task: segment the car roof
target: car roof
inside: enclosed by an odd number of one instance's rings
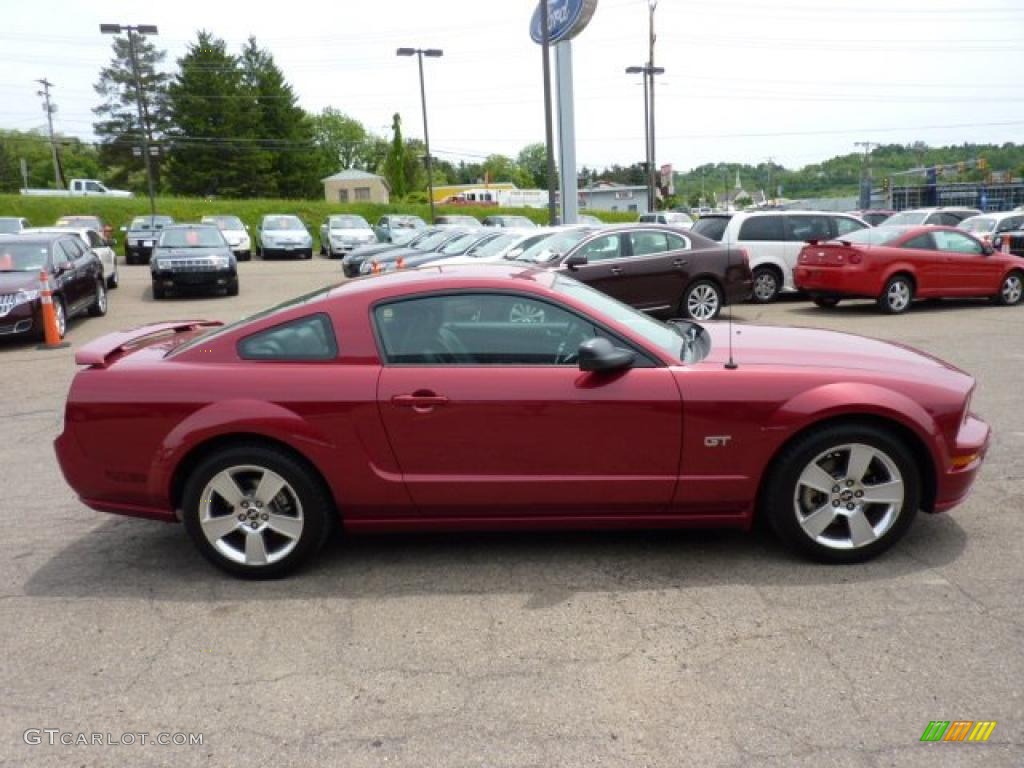
[[[64,232],[62,233],[41,233],[19,234],[0,234],[0,243],[43,243],[41,242],[50,243],[62,237],[74,237],[74,232]]]
[[[68,226],[64,227],[56,226],[44,226],[42,227],[31,227],[23,230],[23,235],[38,234],[79,234],[92,231],[97,232],[93,227],[82,227]]]

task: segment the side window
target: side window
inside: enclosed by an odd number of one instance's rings
[[[629,233],[629,237],[633,256],[642,256],[662,253],[668,250],[668,240],[665,233],[653,231],[637,231]]]
[[[335,358],[338,353],[337,343],[330,320],[325,314],[317,314],[272,327],[244,338],[238,344],[238,351],[241,358],[249,360],[281,360],[285,361],[326,360]]]
[[[95,232],[90,230],[87,234],[89,241],[91,247],[95,248],[99,247],[103,247],[105,244],[100,236]]]
[[[741,241],[781,241],[785,240],[782,216],[752,216],[744,221],[741,225],[737,239]]]
[[[937,245],[937,249],[941,251],[968,254],[981,254],[983,251],[982,245],[973,239],[957,232],[945,231],[937,231],[932,233]]]
[[[84,245],[80,243],[77,239],[65,239],[61,240],[61,245],[68,261],[74,261],[81,257],[85,251]]]
[[[98,192],[102,191],[101,186],[97,183],[91,181],[86,183],[86,190],[92,192]]]
[[[672,251],[683,250],[689,250],[690,246],[690,242],[684,237],[671,233],[667,233],[668,250]]]
[[[938,213],[933,216],[932,223],[945,226],[955,226],[959,224],[961,220],[958,216],[950,213]]]
[[[1021,229],[1024,224],[1024,217],[1018,216],[1013,217],[1008,217],[1002,220],[997,227],[997,232],[1002,232],[1013,231]]]
[[[578,365],[577,352],[580,343],[597,335],[598,331],[590,322],[555,305],[523,295],[462,293],[406,300],[380,305],[374,309],[374,321],[386,362],[390,364],[421,365],[546,365]]]
[[[786,217],[789,223],[790,236],[788,239],[801,242],[813,239],[820,240],[826,240],[832,238],[829,217],[824,216],[806,215],[791,215]]]
[[[620,239],[618,235],[607,235],[598,238],[584,245],[579,249],[578,253],[586,256],[589,262],[596,262],[618,258],[622,256]]]
[[[838,237],[865,228],[862,224],[854,219],[843,217],[834,217],[833,220],[835,227],[836,236]]]
[[[924,233],[913,238],[903,243],[902,248],[917,250],[935,250],[936,248],[930,233]]]

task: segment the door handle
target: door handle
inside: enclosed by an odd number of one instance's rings
[[[409,394],[394,395],[391,399],[392,404],[397,406],[412,407],[416,409],[428,409],[449,403],[448,398],[428,391]]]
[[[623,272],[622,268],[618,267],[610,267],[610,272],[615,275],[619,275]]]
[[[688,264],[688,259],[675,259],[672,263],[672,267],[680,267],[684,266]]]

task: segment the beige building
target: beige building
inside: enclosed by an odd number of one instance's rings
[[[348,169],[323,179],[325,199],[331,202],[349,203],[360,202],[389,203],[390,192],[386,178],[360,170]]]

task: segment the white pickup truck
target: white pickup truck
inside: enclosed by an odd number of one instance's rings
[[[101,196],[127,198],[134,196],[130,191],[109,189],[99,181],[92,179],[73,179],[70,183],[69,188],[65,190],[34,188],[24,188],[20,190],[21,195],[62,197],[75,196]]]

